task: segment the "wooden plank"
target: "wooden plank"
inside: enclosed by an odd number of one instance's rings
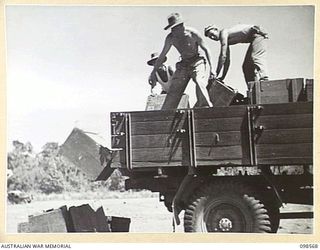
[[[145,148],[133,149],[132,152],[132,161],[135,162],[139,161],[140,162],[163,162],[178,161],[182,161],[182,155],[183,155],[181,146],[179,146],[175,149],[166,147],[167,148]]]
[[[241,132],[239,131],[234,131],[222,132],[218,131],[220,132],[205,132],[195,133],[195,136],[196,146],[226,146],[237,145],[241,145],[241,137],[243,136]]]
[[[196,154],[197,160],[209,160],[211,159],[216,160],[218,160],[216,159],[229,161],[229,159],[242,159],[243,155],[242,153],[242,149],[241,145],[235,145],[237,146],[232,146],[212,147],[197,147],[196,150]]]
[[[156,121],[171,121],[180,117],[184,115],[183,113],[178,112],[174,110],[159,110],[155,111],[145,111],[129,112],[131,115],[131,121],[133,122],[137,122]]]
[[[137,149],[133,150],[133,167],[140,167],[177,166],[188,165],[188,159],[187,154],[184,158],[182,155],[182,149],[180,146],[175,153],[173,153],[170,161],[170,149],[166,148],[166,149],[155,148],[147,149]],[[206,162],[210,165],[225,163],[241,164],[248,163],[247,157],[243,154],[241,145],[236,146],[210,147],[196,147],[196,156],[197,162]],[[189,152],[184,151],[185,155]]]
[[[203,119],[195,120],[195,129],[196,133],[201,132],[209,132],[234,131],[240,131],[245,124],[245,122],[244,118],[240,117],[233,117],[231,118],[223,118],[207,119]]]
[[[219,160],[197,160],[197,163],[198,167],[209,166],[222,166],[235,165],[237,166],[250,164],[248,162],[242,159],[229,159],[223,160],[225,159],[221,159]]]
[[[222,132],[205,132],[195,133],[196,146],[224,146],[237,145],[241,144],[241,137],[242,135],[240,131],[232,131]],[[181,144],[182,140],[186,140],[188,138],[183,137],[178,134],[173,135],[167,134],[159,134],[155,135],[135,135],[131,137],[132,141],[132,149],[145,148],[158,148],[169,147],[171,143],[172,145]],[[219,140],[216,142],[218,136]]]
[[[171,145],[176,145],[177,143],[181,144],[181,140],[184,138],[178,133],[176,133],[172,135],[168,134],[164,134],[146,135],[134,135],[131,137],[132,143],[132,147],[133,149],[142,148],[159,148],[168,147]]]
[[[264,129],[281,129],[302,128],[312,128],[313,126],[313,115],[311,114],[298,114],[300,115],[295,114],[292,114],[288,115],[283,115],[279,116],[275,115],[271,116],[260,116],[257,120],[255,124],[256,126],[260,126],[260,125],[264,127]]]
[[[248,106],[242,105],[240,106],[220,107],[208,108],[204,108],[194,109],[194,114],[195,120],[199,119],[218,118],[223,118],[240,117],[244,117],[246,114],[246,107]]]
[[[311,128],[301,128],[303,129],[297,128],[299,129],[281,129],[267,130],[263,130],[262,134],[255,142],[258,144],[285,144],[292,143],[290,144],[301,143],[312,143],[313,141],[313,129]]]
[[[133,161],[132,164],[132,168],[136,168],[134,169],[141,168],[150,168],[167,167],[175,167],[188,166],[188,164],[187,162],[183,163],[180,159],[179,161],[169,161],[171,162],[163,161],[158,161],[160,162],[152,161],[154,162],[146,161]]]
[[[291,157],[312,157],[313,153],[313,144],[311,143],[302,143],[300,144],[260,144],[256,145],[256,150],[257,158],[272,158]]]
[[[277,115],[296,114],[312,114],[313,112],[313,104],[310,102],[297,102],[293,103],[273,104],[264,104],[258,105],[259,107],[260,105],[263,109],[259,112],[260,116],[269,115]],[[252,106],[258,106],[256,105],[255,105]]]
[[[178,129],[182,128],[186,129],[186,127],[185,120],[174,120],[170,121],[157,121],[137,122],[132,122],[131,130],[131,134],[134,135],[143,135],[162,134],[169,134],[176,133]]]
[[[309,164],[313,164],[313,158],[311,157],[300,157],[296,156],[298,157],[283,157],[271,158],[267,157],[267,158],[260,157],[258,160],[258,164],[263,165],[263,164],[268,165],[300,165]]]

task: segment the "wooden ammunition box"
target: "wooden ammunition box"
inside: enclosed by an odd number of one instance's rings
[[[85,205],[77,206],[73,206],[69,208],[69,212],[72,225],[73,228],[72,232],[110,232],[106,218],[102,207],[99,208],[96,212],[91,208],[89,204],[83,204]]]
[[[67,232],[67,227],[64,216],[63,211],[60,209],[52,209],[38,215],[33,215],[29,216],[29,232],[32,233],[60,233]]]
[[[111,232],[129,232],[131,220],[130,218],[121,217],[111,216],[109,217],[110,222]]]
[[[207,87],[210,99],[213,105],[213,107],[228,106],[233,102],[237,95],[237,92],[233,89],[225,84],[217,80],[210,80],[208,85]]]
[[[249,93],[252,104],[261,104],[282,103],[295,102],[302,101],[304,96],[304,78],[297,78],[295,79],[288,79],[267,81],[251,82],[249,84],[250,88]]]
[[[147,100],[146,109],[145,109],[146,111],[153,110],[161,110],[162,107],[164,102],[167,95],[165,94],[161,94],[159,95],[152,95],[148,96]],[[177,109],[180,109],[189,108],[189,98],[187,94],[182,95],[182,96],[178,106]]]
[[[313,82],[314,82],[313,79],[306,79],[305,93],[306,95],[306,101],[313,101],[313,91],[314,93],[313,89],[314,91]]]
[[[20,233],[29,233],[30,231],[30,223],[28,222],[22,222],[18,224],[18,227],[17,232]]]

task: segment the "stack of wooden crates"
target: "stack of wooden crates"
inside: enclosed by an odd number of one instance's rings
[[[57,209],[51,209],[38,214],[28,216],[28,222],[23,222],[18,225],[18,233],[56,233],[85,232],[129,232],[129,229],[131,220],[130,218],[111,216],[106,216],[102,207],[98,208],[96,211],[88,204],[84,204],[79,206],[71,206],[68,210],[65,205]]]

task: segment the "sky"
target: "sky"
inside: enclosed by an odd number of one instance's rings
[[[185,25],[195,28],[202,34],[204,28],[210,24],[215,24],[222,28],[227,28],[237,24],[253,24],[262,26],[269,34],[268,47],[268,66],[270,79],[294,78],[299,77],[314,78],[314,10],[313,6],[146,6],[73,6],[7,5],[5,10],[6,22],[6,40],[7,58],[6,62],[7,110],[7,145],[10,150],[13,141],[30,142],[38,152],[46,142],[57,142],[62,145],[74,127],[100,134],[110,145],[110,133],[109,118],[110,112],[144,110],[150,90],[148,78],[152,68],[146,64],[152,52],[160,52],[164,44],[164,40],[169,32],[163,29],[167,24],[167,18],[170,13],[179,12],[185,21]],[[246,86],[241,68],[248,45],[243,44],[231,46],[231,64],[225,83],[242,93],[246,94]],[[203,38],[211,52],[214,70],[217,63],[219,52],[219,43]],[[173,47],[168,54],[168,64],[174,67],[179,58],[177,51]],[[192,105],[195,101],[194,83],[190,81],[186,90]]]

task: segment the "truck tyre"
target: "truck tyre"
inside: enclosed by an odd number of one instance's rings
[[[246,187],[239,183],[225,182],[221,181],[206,185],[199,189],[197,193],[193,197],[190,202],[185,211],[184,220],[184,226],[185,232],[237,232],[258,233],[271,232],[269,217],[263,204],[253,196],[251,191]]]
[[[271,229],[271,233],[276,233],[279,227],[280,221],[280,212],[279,208],[273,205],[266,205],[266,209],[267,209],[270,220],[271,226],[270,224]]]

